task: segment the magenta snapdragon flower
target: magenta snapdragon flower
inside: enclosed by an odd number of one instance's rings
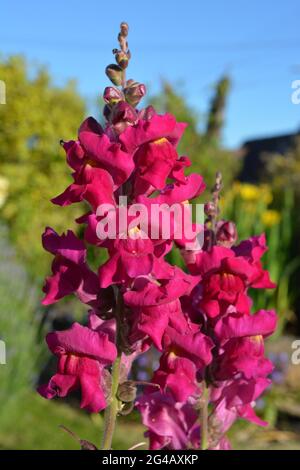
[[[81,403],[81,408],[85,408],[92,412],[98,412],[106,407],[106,401],[104,387],[104,378],[103,373],[104,367],[110,365],[115,359],[117,355],[116,346],[109,340],[108,335],[99,331],[94,331],[75,322],[69,331],[49,333],[46,338],[48,346],[51,352],[56,355],[58,359],[57,372],[50,380],[48,384],[41,386],[38,390],[40,394],[46,398],[50,399],[56,396],[60,397],[64,397],[71,391],[80,388],[82,396]]]

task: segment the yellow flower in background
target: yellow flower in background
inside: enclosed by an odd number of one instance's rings
[[[260,187],[250,184],[242,184],[241,186],[240,184],[240,189],[239,194],[242,199],[246,201],[257,201],[259,198],[260,193],[259,188]]]
[[[235,182],[233,185],[233,191],[234,195],[239,197],[243,200],[249,202],[255,202],[259,200],[263,202],[267,205],[271,203],[273,198],[272,193],[268,185],[257,185],[246,183]]]
[[[7,179],[1,176],[0,177],[0,209],[4,204],[8,194],[9,182]]]
[[[275,210],[270,209],[265,211],[261,214],[261,220],[265,227],[271,227],[278,224],[280,222],[281,218],[281,216],[279,212]]]

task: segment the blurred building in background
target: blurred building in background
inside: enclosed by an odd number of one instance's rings
[[[260,181],[262,178],[266,164],[266,156],[271,159],[274,154],[285,155],[294,148],[295,144],[296,138],[300,136],[300,127],[299,130],[295,133],[257,139],[246,141],[242,146],[241,151],[241,155],[243,159],[243,163],[239,178],[240,181],[254,183]]]

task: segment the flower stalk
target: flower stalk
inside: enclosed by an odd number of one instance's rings
[[[110,402],[109,406],[105,409],[104,420],[104,427],[101,450],[111,450],[112,442],[116,424],[117,417],[120,407],[120,403],[118,397],[118,391],[120,379],[121,362],[122,356],[122,351],[120,345],[120,321],[121,311],[123,307],[123,302],[122,295],[117,287],[115,290],[116,305],[115,309],[116,327],[116,345],[118,353],[115,361],[112,366],[111,379],[111,389]]]
[[[121,361],[121,354],[118,354],[117,358],[114,363],[112,369],[112,375],[111,398],[110,405],[106,408],[104,418],[104,429],[101,450],[111,450],[112,443],[116,422],[117,417],[119,409],[119,401],[117,395],[118,388],[119,384],[120,371]]]
[[[207,450],[208,448],[208,413],[209,393],[209,389],[205,383],[204,381],[204,383],[202,395],[200,402],[200,431],[201,435],[200,442],[200,446],[201,450]]]

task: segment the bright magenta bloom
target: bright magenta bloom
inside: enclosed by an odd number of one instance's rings
[[[186,125],[183,123],[177,123],[173,116],[168,114],[161,116],[155,114],[149,119],[140,119],[136,125],[130,126],[119,136],[125,150],[134,155],[134,159],[138,172],[136,185],[139,185],[140,179],[157,189],[163,189],[166,183],[166,180],[172,171],[178,158],[178,155],[175,148],[181,136]]]
[[[134,163],[131,154],[123,150],[120,143],[115,140],[110,132],[109,127],[105,132],[97,122],[97,121],[90,117],[84,121],[79,130],[78,137],[86,155],[87,161],[91,161],[93,165],[105,169],[112,177],[116,188],[118,187],[128,179],[134,169]]]
[[[214,330],[217,337],[223,342],[233,338],[238,338],[254,336],[255,337],[261,335],[264,337],[271,335],[275,330],[277,321],[276,314],[273,310],[267,311],[261,310],[251,315],[249,314],[245,315],[234,311],[221,318],[217,323]]]
[[[212,360],[211,350],[213,346],[212,340],[200,332],[196,325],[187,325],[186,331],[182,333],[171,327],[167,328],[164,336],[163,347],[164,352],[160,360],[160,366],[158,370],[154,372],[153,382],[158,383],[163,391],[172,395],[176,402],[180,402],[184,403],[188,398],[195,394],[199,394],[200,391],[197,385],[197,372],[199,375]]]
[[[46,338],[48,346],[52,353],[58,357],[57,373],[51,378],[48,384],[39,388],[39,393],[46,398],[50,399],[56,396],[60,397],[64,397],[70,392],[80,387],[82,396],[81,403],[81,408],[85,408],[92,412],[98,412],[106,406],[106,403],[102,373],[104,367],[110,364],[115,360],[117,353],[115,345],[109,341],[107,334],[98,331],[94,331],[75,322],[70,330],[59,332],[49,333]]]
[[[45,231],[42,238],[44,248],[55,256],[52,266],[52,276],[47,278],[43,290],[46,294],[42,302],[45,306],[51,304],[70,294],[75,293],[82,302],[92,304],[97,300],[97,295],[99,291],[99,285],[97,275],[90,270],[86,262],[86,251],[84,243],[76,237],[72,231],[68,231],[66,235],[59,236],[54,230],[48,227]]]
[[[232,249],[221,246],[215,246],[209,251],[205,251],[199,252],[194,258],[192,263],[190,260],[188,266],[192,273],[201,275],[202,280],[198,292],[197,298],[199,299],[198,308],[204,312],[208,316],[213,318],[225,313],[227,309],[230,305],[234,305],[241,312],[245,313],[249,311],[249,300],[247,294],[248,287],[259,288],[274,288],[275,284],[270,281],[267,271],[263,270],[261,263],[258,258],[254,259],[248,256],[239,255],[241,250],[232,248]]]
[[[113,193],[113,181],[109,173],[105,170],[91,166],[90,164],[86,164],[80,172],[73,175],[74,179],[74,183],[69,186],[62,194],[52,199],[52,203],[64,206],[84,200],[90,203],[91,206],[96,210],[99,205],[104,204],[114,204]]]
[[[137,407],[142,415],[143,423],[148,429],[147,435],[150,441],[150,450],[155,450],[163,448],[168,450],[179,449],[186,449],[190,443],[196,447],[199,442],[199,435],[198,416],[193,407],[182,403],[176,403],[171,396],[158,392],[153,393],[147,393],[137,400]]]

